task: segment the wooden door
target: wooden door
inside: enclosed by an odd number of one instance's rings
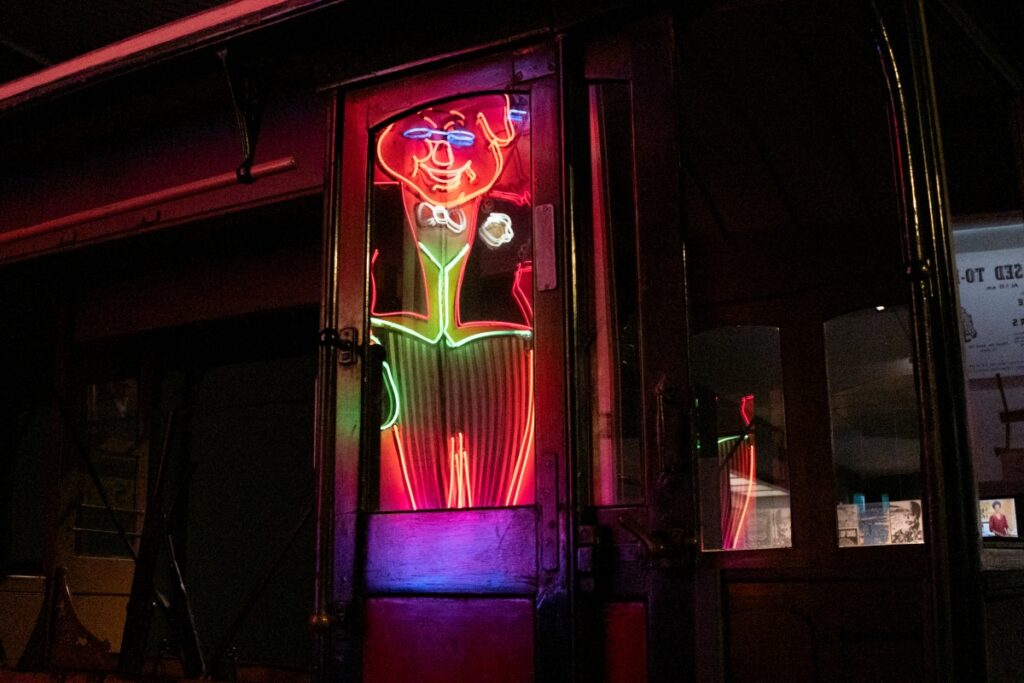
[[[333,454],[334,470],[321,473],[322,509],[333,499],[333,519],[321,525],[318,623],[332,634],[321,641],[320,679],[380,681],[526,680],[561,677],[569,659],[560,655],[566,569],[563,542],[566,458],[563,278],[558,265],[561,200],[560,124],[553,52],[538,48],[345,92],[338,100],[339,177],[334,178],[332,215],[339,239],[328,255],[321,405],[335,406],[319,437],[321,451]]]
[[[579,313],[576,333],[578,366],[578,523],[574,529],[578,665],[582,681],[692,680],[696,668],[694,621],[694,564],[697,553],[694,478],[689,446],[687,346],[688,342],[676,100],[675,50],[671,17],[657,16],[619,25],[580,44],[582,71],[573,81],[575,165],[581,188],[576,193]]]

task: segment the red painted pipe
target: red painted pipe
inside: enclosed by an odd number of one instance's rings
[[[68,227],[116,215],[170,201],[238,184],[239,180],[234,170],[128,199],[74,213],[33,225],[0,233],[0,245],[9,243],[56,231]],[[288,156],[252,166],[250,177],[254,180],[293,170],[296,166],[295,158]]]

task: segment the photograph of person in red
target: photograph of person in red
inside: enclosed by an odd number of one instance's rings
[[[992,513],[989,517],[989,529],[992,534],[1005,537],[1009,535],[1009,523],[1007,518],[1002,511],[1002,502],[997,500],[992,503]]]

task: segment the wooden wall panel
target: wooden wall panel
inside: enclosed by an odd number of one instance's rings
[[[927,592],[924,582],[911,580],[869,581],[814,581],[729,583],[726,587],[726,669],[728,678],[735,681],[856,680],[930,680],[932,675],[926,656]]]
[[[601,667],[601,680],[610,683],[628,683],[647,680],[646,615],[645,604],[637,602],[611,603],[603,606],[602,615],[603,645],[601,655],[604,661]]]
[[[363,680],[369,683],[449,683],[455,681],[486,681],[490,683],[520,683],[534,680],[533,605],[530,599],[442,598],[380,598],[367,601],[365,618],[365,639]]]
[[[536,513],[533,507],[499,509],[379,514],[371,517],[368,526],[366,585],[371,592],[438,592],[532,593],[536,587]]]

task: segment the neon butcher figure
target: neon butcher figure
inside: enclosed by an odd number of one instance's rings
[[[514,226],[508,213],[493,211],[496,197],[516,197],[521,207],[530,194],[495,190],[496,183],[530,185],[521,160],[514,154],[517,144],[528,150],[526,110],[514,107],[510,96],[491,94],[445,102],[396,120],[378,133],[376,140],[376,186],[397,185],[405,228],[401,244],[375,243],[371,267],[371,340],[386,349],[384,415],[381,438],[381,508],[413,510],[517,505],[533,502],[533,441],[532,282],[528,240],[519,239],[521,253],[512,253],[517,229],[527,238],[529,226]],[[463,320],[466,301],[483,294],[465,277],[475,249],[490,250],[490,257],[511,265],[501,275],[507,284],[499,298],[509,302],[493,320]],[[402,272],[400,285],[385,287],[392,296],[377,296],[384,255]]]

